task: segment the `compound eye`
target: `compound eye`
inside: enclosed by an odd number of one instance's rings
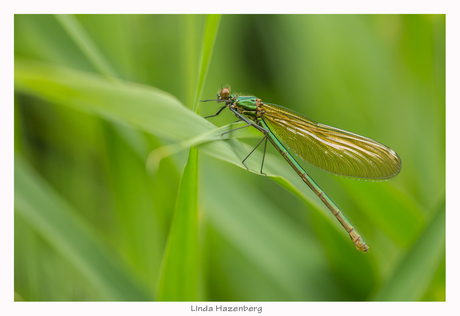
[[[230,89],[226,87],[224,88],[222,88],[219,94],[219,99],[226,100],[229,98],[230,94]]]

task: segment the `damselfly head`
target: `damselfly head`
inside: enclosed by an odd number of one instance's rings
[[[224,89],[223,87],[219,93],[218,98],[221,100],[227,100],[229,98],[230,94],[230,88],[228,87],[224,87]]]

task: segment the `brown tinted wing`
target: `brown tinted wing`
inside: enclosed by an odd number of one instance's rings
[[[371,139],[313,121],[295,112],[280,106],[265,103],[261,106],[264,111],[263,118],[275,136],[289,149],[305,161],[321,169],[340,175],[365,179],[382,180],[391,178],[397,175],[401,168],[401,161],[396,152],[386,146]]]

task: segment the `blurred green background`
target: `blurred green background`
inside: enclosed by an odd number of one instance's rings
[[[222,15],[202,91],[198,80],[204,45],[213,45],[213,37],[206,37],[206,15],[15,15],[15,155],[14,282],[16,300],[37,301],[151,300],[286,301],[445,301],[445,15]],[[186,144],[151,169],[147,163],[163,146],[180,143],[236,120],[228,111],[207,121],[200,117],[215,113],[220,106],[211,102],[200,104],[199,116],[190,111],[198,98],[211,99],[227,83],[235,93],[253,94],[265,101],[287,107],[317,121],[372,138],[393,148],[402,159],[402,172],[394,179],[383,182],[356,181],[338,177],[304,164],[307,171],[338,205],[370,247],[369,254],[359,253],[332,214],[322,205],[275,150],[269,147],[264,169],[272,178],[259,175],[261,150],[247,161],[252,172],[247,172],[240,162],[261,137],[255,131],[240,131],[233,140],[197,142],[199,157],[196,176],[182,181],[198,185],[197,217],[172,231],[171,226],[176,205],[187,204],[186,188],[177,194],[189,151]],[[198,243],[180,248],[173,241],[165,253],[168,238],[184,243],[180,227],[192,228],[195,222]],[[188,251],[186,263],[177,265],[184,251]],[[165,254],[179,259],[164,260]]]

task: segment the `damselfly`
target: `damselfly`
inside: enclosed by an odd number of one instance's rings
[[[380,143],[365,137],[313,121],[293,111],[278,105],[266,103],[254,96],[246,96],[230,95],[230,88],[222,88],[216,99],[203,101],[216,101],[224,104],[217,113],[206,118],[218,116],[226,106],[241,120],[248,124],[235,129],[252,126],[264,134],[263,138],[242,162],[247,167],[244,162],[264,140],[265,141],[264,156],[268,139],[302,179],[316,194],[335,216],[348,233],[357,249],[366,253],[369,248],[362,238],[334,203],[304,170],[287,150],[288,148],[305,161],[319,168],[342,176],[372,180],[386,180],[396,176],[401,170],[401,160],[395,151]],[[261,172],[263,167],[263,158]]]

